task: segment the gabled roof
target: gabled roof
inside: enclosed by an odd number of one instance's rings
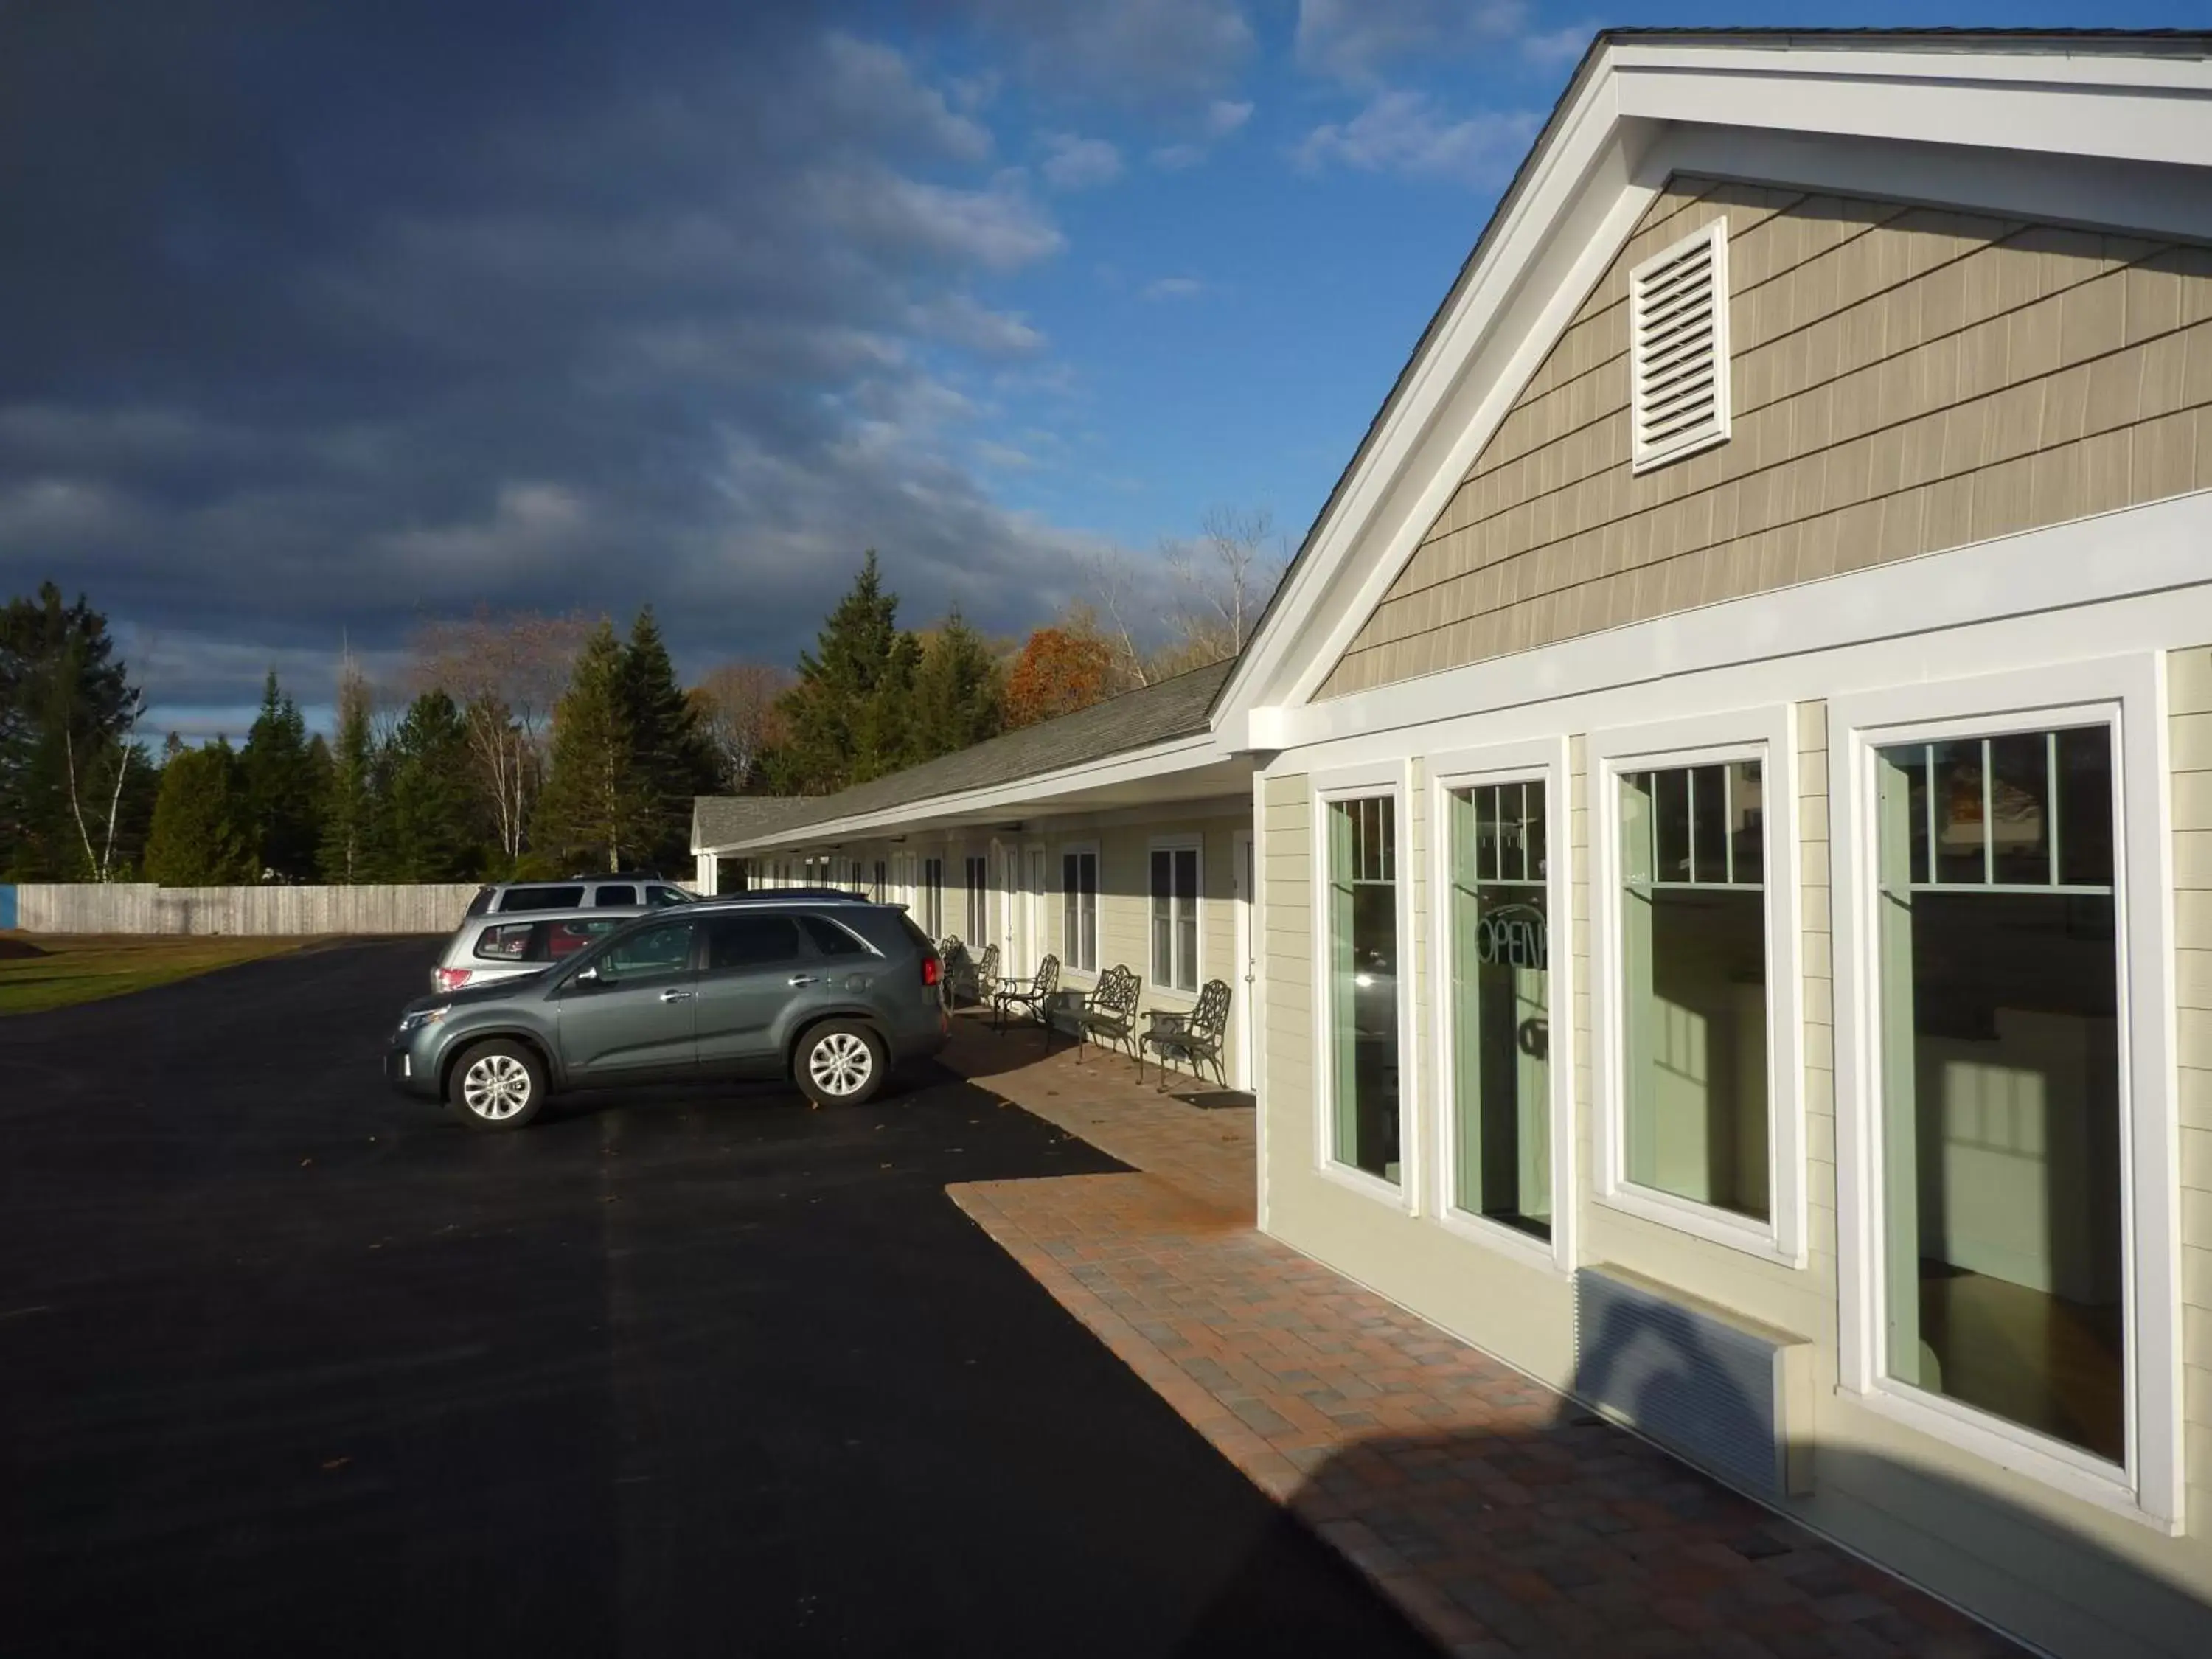
[[[773,831],[810,802],[804,798],[769,796],[696,796],[691,839],[694,849],[724,845]]]
[[[1225,749],[1276,747],[1279,734],[1249,729],[1246,717],[1267,691],[1311,690],[1310,656],[1325,675],[1347,636],[1344,625],[1292,653],[1309,672],[1295,678],[1285,659],[1327,598],[1342,607],[1346,567],[1440,416],[1467,422],[1504,412],[1482,393],[1534,366],[1498,336],[1563,324],[1581,292],[1545,309],[1545,285],[1579,273],[1560,242],[1632,222],[1599,210],[1607,195],[1656,188],[1651,155],[1671,133],[1757,134],[2203,167],[2212,157],[2212,32],[2154,30],[1614,28],[1596,34],[1311,526],[1230,677],[1212,711]],[[1407,549],[1359,546],[1360,562],[1387,585]],[[1902,176],[1890,195],[1923,197],[1946,182]],[[1708,145],[1706,171],[1728,173]],[[2197,211],[2196,201],[2173,205],[2178,216]]]
[[[1226,660],[1129,691],[1077,712],[1001,735],[978,744],[827,796],[804,798],[701,798],[695,805],[695,846],[723,846],[1021,781],[1208,732],[1208,711],[1232,664]],[[712,821],[734,825],[733,833],[700,836],[709,811],[775,806],[754,822],[739,813]]]

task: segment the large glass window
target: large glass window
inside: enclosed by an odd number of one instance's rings
[[[1194,992],[1198,988],[1200,852],[1196,847],[1154,848],[1151,854],[1150,887],[1152,932],[1152,975],[1155,983],[1164,988]]]
[[[969,855],[964,861],[966,918],[966,942],[974,951],[980,951],[988,935],[988,858],[979,855]]]
[[[1451,1007],[1455,1103],[1451,1200],[1454,1207],[1547,1240],[1552,1231],[1550,1074],[1551,1007],[1548,951],[1547,799],[1540,780],[1481,786],[1449,793]]]
[[[933,939],[941,939],[944,933],[943,890],[944,886],[944,860],[940,858],[926,858],[921,862],[921,904],[922,925]]]
[[[1626,1044],[1624,1175],[1629,1182],[1761,1221],[1770,1218],[1766,924],[1762,764],[1756,759],[1627,773],[1619,780],[1622,884],[1623,1030]]]
[[[1395,859],[1395,799],[1380,796],[1328,803],[1326,815],[1329,884],[1329,1012],[1334,1085],[1332,1148],[1336,1161],[1395,1183],[1401,1179],[1400,1018],[1400,951]]]
[[[1062,957],[1065,968],[1088,974],[1097,971],[1098,860],[1095,850],[1066,852],[1063,856]]]
[[[1877,753],[1887,1373],[1894,1379],[1964,1402],[2118,1462],[2125,1451],[2118,986],[2112,731],[2102,726],[1886,747]]]

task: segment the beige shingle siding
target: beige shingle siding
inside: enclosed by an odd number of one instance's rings
[[[2185,1460],[2191,1534],[2212,1540],[2212,647],[2168,653],[2168,686],[2170,704],[2179,1048],[2180,1188],[2183,1242]]]
[[[1532,380],[1320,693],[1341,695],[1695,607],[2212,486],[2212,250],[1850,198],[1678,178],[1662,192]],[[1729,442],[1638,477],[1630,471],[1626,273],[1644,258],[1723,216],[1729,223],[1734,415]]]

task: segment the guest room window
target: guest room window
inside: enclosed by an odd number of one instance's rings
[[[964,861],[966,921],[965,941],[973,951],[980,953],[988,935],[988,865],[987,857],[970,855]]]
[[[1062,957],[1064,968],[1089,975],[1097,971],[1098,854],[1095,849],[1080,849],[1064,852],[1062,875]]]
[[[1156,987],[1183,992],[1196,992],[1199,983],[1199,939],[1200,848],[1194,845],[1152,848],[1150,856],[1151,975]]]

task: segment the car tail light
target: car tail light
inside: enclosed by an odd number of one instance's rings
[[[442,967],[435,969],[434,975],[436,988],[441,992],[457,990],[465,986],[472,977],[471,969]]]
[[[942,971],[939,958],[933,953],[926,953],[922,958],[921,967],[923,985],[927,988],[937,987],[940,982]]]

